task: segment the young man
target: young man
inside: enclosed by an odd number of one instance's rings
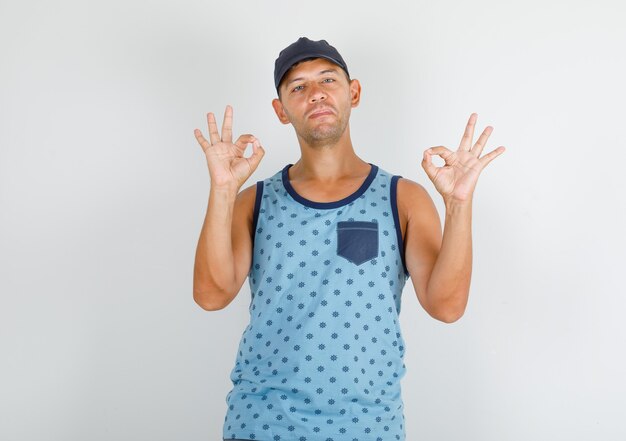
[[[440,219],[432,200],[422,186],[357,157],[351,142],[349,120],[351,109],[359,105],[361,87],[357,79],[350,79],[347,65],[336,49],[323,40],[315,42],[303,37],[282,51],[275,63],[275,84],[279,97],[271,102],[280,122],[294,126],[302,158],[239,192],[266,153],[259,140],[249,133],[232,142],[232,108],[227,106],[220,136],[213,113],[208,113],[209,141],[196,128],[195,135],[207,158],[211,181],[208,209],[198,243],[194,271],[194,299],[204,310],[224,309],[237,294],[248,276],[251,290],[250,321],[241,338],[235,365],[230,376],[233,386],[226,399],[228,406],[223,428],[223,438],[263,441],[377,441],[404,440],[406,436],[400,381],[405,373],[404,342],[399,324],[400,300],[405,281],[410,277],[421,306],[434,318],[450,324],[462,317],[468,300],[472,260],[471,217],[473,191],[482,168],[505,150],[502,146],[486,155],[479,157],[493,128],[487,127],[473,146],[472,139],[477,115],[472,113],[457,151],[441,146],[426,149],[421,165],[446,203],[445,224],[442,236]],[[432,164],[432,154],[444,158],[445,166],[437,167]],[[253,145],[253,154],[246,159],[243,155],[248,143]]]

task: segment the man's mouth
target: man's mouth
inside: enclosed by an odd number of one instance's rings
[[[309,117],[310,118],[315,118],[320,117],[326,115],[331,115],[334,113],[329,109],[321,109],[312,113]]]

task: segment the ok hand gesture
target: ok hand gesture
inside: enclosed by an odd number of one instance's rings
[[[470,117],[458,149],[455,153],[443,146],[432,147],[424,151],[422,166],[426,173],[446,202],[453,201],[464,203],[471,202],[473,194],[479,175],[484,167],[496,157],[505,151],[505,147],[501,146],[480,158],[482,151],[488,138],[493,130],[493,127],[489,126],[485,129],[475,144],[471,146],[477,114],[473,113]],[[444,158],[445,165],[437,168],[432,162],[432,154]]]
[[[226,106],[221,136],[219,134],[214,114],[210,113],[207,114],[210,142],[205,139],[199,129],[194,130],[195,137],[205,153],[209,169],[212,187],[229,188],[240,188],[256,169],[265,152],[258,139],[249,134],[241,135],[234,144],[232,140],[232,106]],[[253,153],[248,159],[243,156],[248,144],[253,144]]]

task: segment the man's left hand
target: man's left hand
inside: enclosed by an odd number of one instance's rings
[[[437,190],[443,197],[445,202],[470,203],[479,175],[484,167],[496,157],[505,151],[505,146],[500,146],[482,157],[480,156],[487,140],[493,130],[492,126],[487,126],[473,147],[471,146],[477,114],[473,113],[470,117],[458,150],[454,152],[443,146],[432,147],[424,151],[422,166]],[[432,162],[432,155],[440,156],[446,163],[441,167],[436,167]]]

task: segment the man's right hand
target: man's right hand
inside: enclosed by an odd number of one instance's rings
[[[258,139],[250,134],[241,135],[234,144],[232,140],[232,106],[226,105],[221,137],[219,133],[214,114],[209,112],[207,116],[210,142],[205,139],[199,129],[194,130],[195,137],[206,155],[211,181],[211,188],[234,188],[239,189],[255,171],[265,152]],[[247,159],[243,155],[248,144],[253,144],[253,154]]]

